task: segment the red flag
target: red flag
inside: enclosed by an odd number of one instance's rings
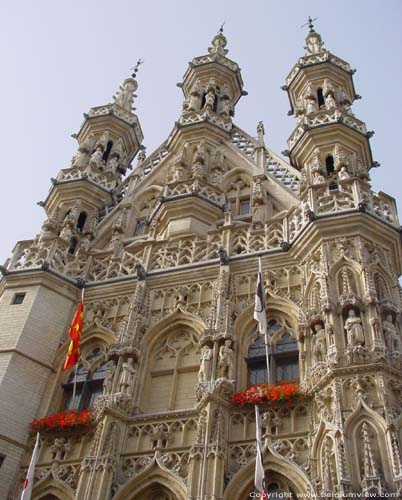
[[[80,341],[82,332],[83,318],[84,304],[82,299],[78,306],[75,314],[71,324],[69,332],[70,342],[66,359],[64,365],[64,371],[74,366],[78,362],[80,351]]]

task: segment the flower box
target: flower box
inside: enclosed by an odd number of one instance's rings
[[[30,429],[36,432],[57,431],[59,430],[63,431],[87,428],[94,422],[94,414],[86,410],[81,411],[71,410],[72,411],[61,412],[56,414],[33,420],[29,425]]]
[[[244,406],[250,404],[261,404],[269,402],[274,404],[284,402],[290,405],[297,401],[304,395],[298,384],[294,383],[281,384],[275,385],[263,383],[249,388],[244,391],[237,393],[232,396],[232,402]]]

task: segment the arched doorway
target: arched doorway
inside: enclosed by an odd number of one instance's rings
[[[314,490],[307,476],[293,463],[276,455],[271,453],[264,454],[265,476],[269,499],[285,499],[298,500],[312,496]],[[253,498],[259,499],[262,497],[255,492],[254,483],[254,478],[255,462],[253,461],[246,466],[239,470],[231,480],[224,491],[224,500],[249,500]]]
[[[147,487],[136,495],[132,500],[176,500],[177,496],[164,486],[156,482]]]

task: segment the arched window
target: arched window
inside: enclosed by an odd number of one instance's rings
[[[97,396],[103,393],[103,383],[107,370],[107,364],[105,361],[94,370],[90,371],[81,364],[78,367],[76,377],[76,389],[75,398],[73,401],[73,391],[75,375],[75,370],[72,371],[69,376],[66,383],[62,386],[65,394],[64,405],[64,409],[76,409],[80,411],[84,409],[92,407]],[[96,356],[95,351],[91,355],[87,360],[91,359]]]
[[[250,185],[248,181],[242,177],[238,177],[231,183],[227,190],[227,197],[230,204],[230,208],[233,216],[242,216],[246,217],[251,215],[250,190]]]
[[[327,173],[328,176],[334,173],[334,159],[332,155],[328,155],[325,160]]]
[[[287,329],[280,325],[276,320],[272,319],[267,324],[269,336],[274,336],[279,330],[283,330],[283,334],[273,344],[269,345],[269,360],[272,383],[282,383],[286,382],[297,381],[299,377],[298,342],[292,336]],[[265,346],[265,341],[263,335],[258,335],[255,341],[248,347],[248,355],[246,359],[248,370],[248,385],[250,386],[262,383],[267,382],[267,376]]]
[[[81,232],[82,232],[83,229],[87,218],[87,214],[85,211],[81,211],[79,215],[76,226],[78,231]]]
[[[317,97],[318,107],[320,108],[325,105],[325,100],[323,95],[323,91],[322,88],[318,88],[317,91]]]
[[[102,157],[103,161],[106,163],[108,159],[113,146],[113,141],[108,141],[106,148]]]
[[[164,411],[168,410],[192,408],[195,402],[195,389],[199,369],[200,359],[198,344],[198,339],[195,333],[186,328],[173,331],[159,339],[153,348],[148,359],[148,371],[145,381],[141,409],[148,412]]]

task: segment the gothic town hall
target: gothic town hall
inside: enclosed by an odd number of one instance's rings
[[[261,401],[263,459],[269,496],[291,498],[402,497],[402,381],[401,290],[398,281],[402,266],[400,231],[394,198],[370,188],[370,170],[377,165],[371,154],[370,132],[352,110],[357,96],[349,63],[327,50],[319,33],[311,25],[304,52],[286,78],[283,89],[288,95],[295,124],[282,157],[270,150],[264,140],[264,123],[248,134],[234,122],[236,104],[245,93],[239,65],[228,57],[227,40],[221,31],[214,37],[206,54],[193,58],[182,80],[183,104],[170,135],[149,155],[144,148],[140,119],[132,110],[137,87],[136,72],[123,82],[110,103],[91,108],[76,135],[77,151],[68,167],[58,171],[42,204],[45,213],[42,227],[32,240],[18,242],[1,270],[0,296],[0,498],[19,499],[36,435],[32,421],[41,432],[32,496],[36,500],[244,500],[255,497],[254,474],[256,451],[254,405],[233,402],[232,395],[267,381],[264,339],[259,333],[253,315],[259,255],[262,259],[271,381],[276,388],[296,383],[300,396],[290,401]],[[75,369],[63,370],[69,343],[69,327],[83,290],[85,296],[80,358]],[[83,422],[67,423],[72,409]]]

